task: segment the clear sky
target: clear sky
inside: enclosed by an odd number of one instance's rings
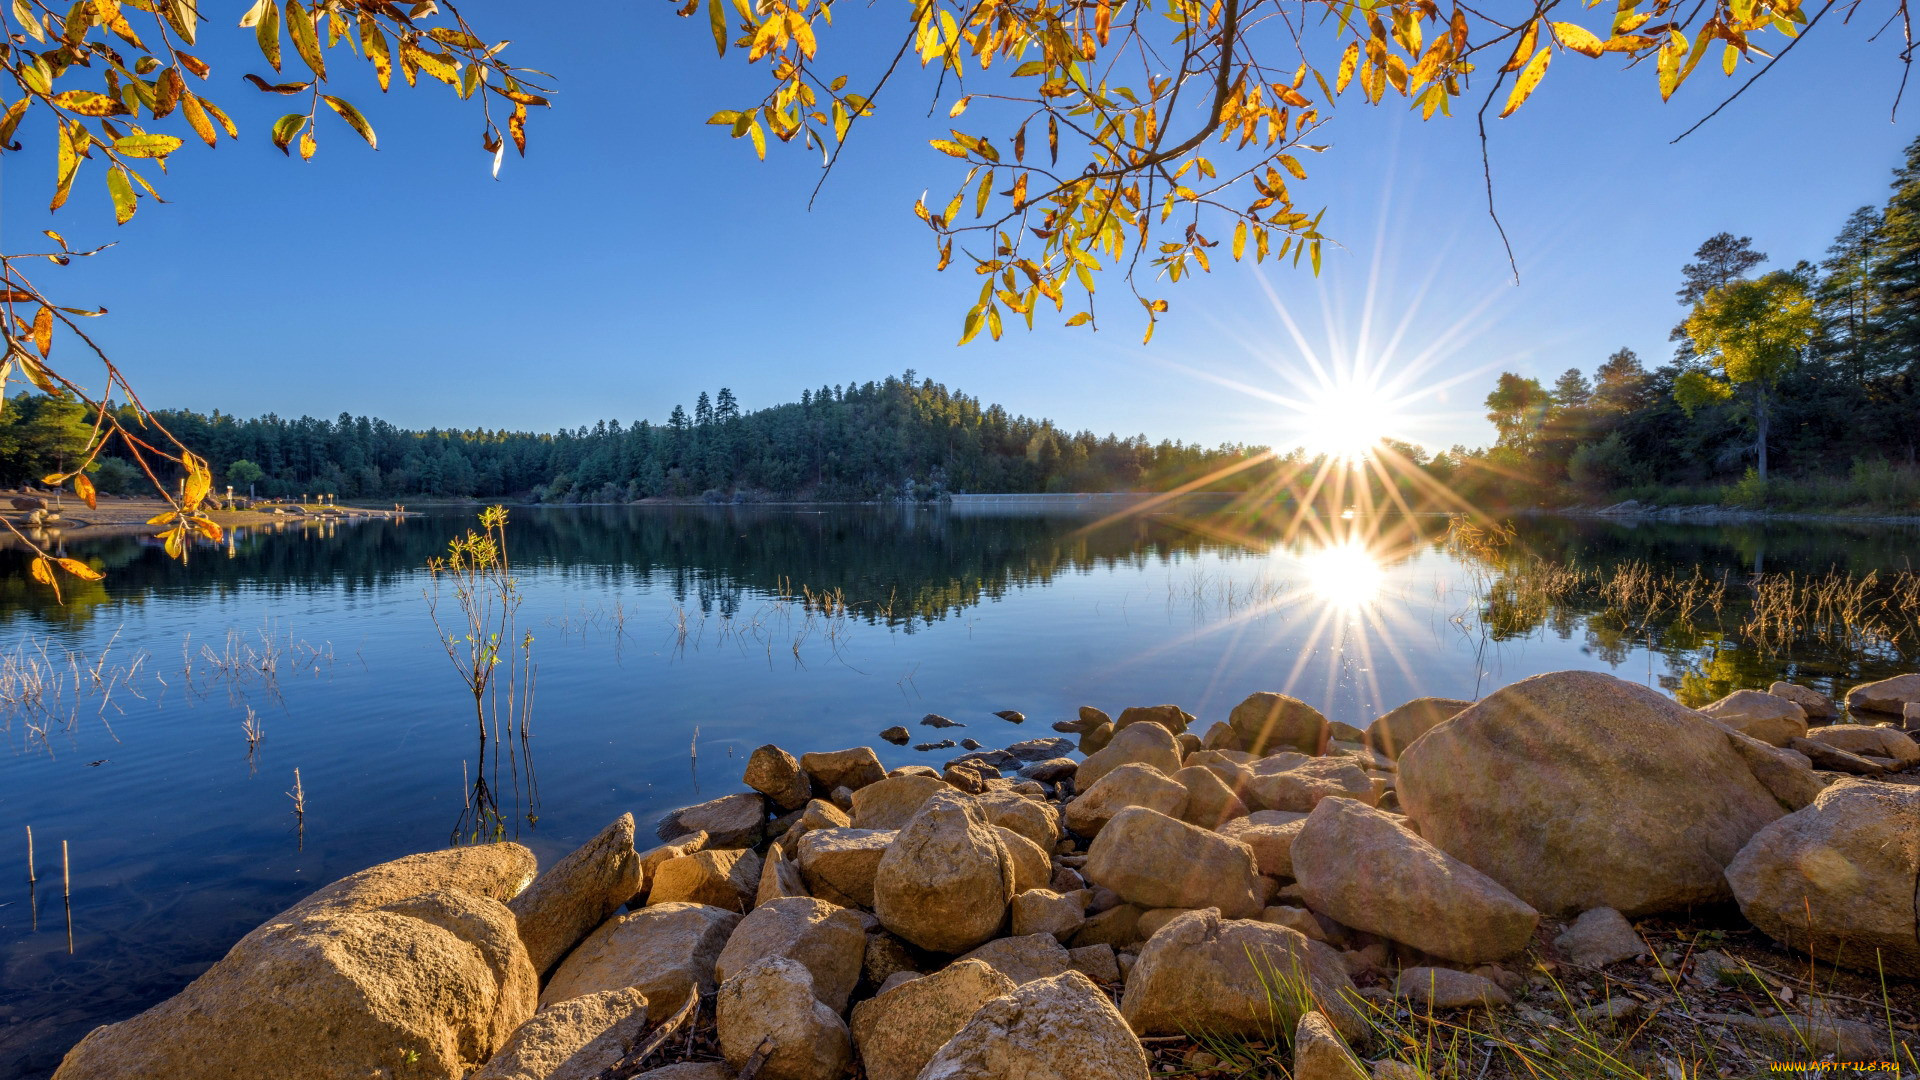
[[[51,224],[78,246],[118,238],[112,253],[39,278],[75,303],[106,303],[114,314],[95,325],[154,405],[289,415],[372,414],[405,425],[547,430],[606,418],[659,420],[703,389],[731,386],[747,409],[795,399],[802,388],[914,370],[992,402],[1076,428],[1193,440],[1285,443],[1289,424],[1260,392],[1282,392],[1304,372],[1303,352],[1360,355],[1412,388],[1410,437],[1434,445],[1491,441],[1479,403],[1502,368],[1551,379],[1629,345],[1652,365],[1667,357],[1679,267],[1703,238],[1722,229],[1750,235],[1778,264],[1819,257],[1851,208],[1883,201],[1920,103],[1888,121],[1899,78],[1897,29],[1869,43],[1874,26],[1824,22],[1772,73],[1699,133],[1667,145],[1735,86],[1708,64],[1664,107],[1649,69],[1563,56],[1517,116],[1489,123],[1499,207],[1521,265],[1516,287],[1488,216],[1472,115],[1422,124],[1396,98],[1380,109],[1343,101],[1297,201],[1330,206],[1324,229],[1340,242],[1321,274],[1216,261],[1214,273],[1166,290],[1173,309],[1149,347],[1128,312],[1096,334],[1050,326],[954,346],[978,282],[964,266],[936,275],[929,234],[909,210],[921,190],[950,191],[956,163],[925,147],[930,81],[901,81],[871,130],[855,138],[810,214],[818,156],[777,145],[764,165],[705,117],[756,98],[766,74],[714,56],[703,20],[678,20],[665,2],[570,5],[563,25],[542,24],[542,7],[479,0],[462,7],[473,23],[515,41],[508,55],[556,75],[555,109],[533,117],[530,152],[490,180],[477,118],[437,86],[380,96],[363,70],[343,84],[381,133],[377,154],[331,121],[314,162],[284,159],[264,131],[288,100],[255,93],[239,75],[264,69],[244,32],[209,26],[198,52],[216,65],[209,93],[244,123],[243,142],[181,151],[155,205],[116,231],[97,166],[89,165],[67,210],[45,213],[53,170],[43,131],[5,161],[0,226],[9,251]],[[822,46],[863,41],[857,24]]]

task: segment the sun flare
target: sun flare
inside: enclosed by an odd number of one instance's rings
[[[1315,596],[1331,607],[1351,609],[1368,605],[1379,595],[1384,579],[1384,572],[1377,558],[1359,538],[1355,537],[1318,548],[1301,556],[1307,586]]]
[[[1383,441],[1398,434],[1399,417],[1392,398],[1379,388],[1354,380],[1346,380],[1310,392],[1299,420],[1301,444],[1309,454],[1350,462],[1359,462],[1371,457]]]

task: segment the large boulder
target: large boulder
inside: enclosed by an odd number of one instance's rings
[[[874,913],[888,930],[918,946],[935,952],[956,953],[972,948],[994,936],[1004,924],[1014,888],[1014,865],[1001,839],[972,798],[956,792],[942,792],[931,797],[882,854],[874,880]]]
[[[1066,826],[1080,836],[1095,837],[1115,815],[1127,807],[1144,806],[1173,817],[1181,816],[1188,798],[1188,788],[1152,765],[1128,762],[1108,772],[1065,806]]]
[[[763,958],[732,976],[719,989],[715,1004],[716,1026],[723,1056],[731,1067],[739,1071],[765,1042],[772,1046],[757,1075],[760,1080],[841,1080],[852,1058],[848,1029],[839,1015],[818,999],[807,967],[793,960],[775,956]]]
[[[1250,807],[1266,810],[1304,813],[1311,811],[1320,800],[1329,797],[1345,797],[1372,805],[1378,802],[1378,794],[1371,779],[1360,765],[1347,757],[1326,757],[1302,758],[1292,753],[1255,761],[1246,780],[1247,789],[1242,796]]]
[[[1060,815],[1050,803],[1014,791],[991,790],[976,796],[976,802],[990,823],[1020,833],[1045,851],[1052,851],[1061,834]]]
[[[1807,738],[1855,754],[1892,760],[1894,770],[1903,770],[1920,763],[1920,744],[1907,734],[1894,727],[1846,724],[1826,726],[1814,729],[1808,733]]]
[[[781,897],[753,910],[738,923],[714,965],[714,980],[723,983],[758,960],[771,956],[783,956],[800,963],[809,971],[816,996],[837,1013],[844,1012],[851,993],[859,980],[867,942],[863,917],[850,909],[809,897]]]
[[[1809,721],[1824,721],[1837,718],[1839,714],[1838,708],[1830,697],[1811,688],[1784,681],[1776,681],[1768,687],[1767,693],[1792,701],[1800,706]]]
[[[707,847],[744,848],[756,846],[764,836],[766,816],[765,800],[758,793],[738,793],[673,811],[664,816],[656,828],[658,839],[669,843],[698,832],[704,832],[708,835]]]
[[[603,1071],[616,1065],[644,1033],[648,1017],[646,997],[636,989],[626,988],[582,996],[540,1010],[514,1032],[505,1045],[469,1080],[596,1080]]]
[[[1644,687],[1597,672],[1565,671],[1533,677],[1503,688],[1420,738],[1399,759],[1397,795],[1420,837],[1489,876],[1541,913],[1564,914],[1605,906],[1633,916],[1729,899],[1724,867],[1755,832],[1783,814],[1773,794],[1755,777],[1720,726]]]
[[[1847,692],[1846,699],[1847,708],[1852,712],[1879,713],[1902,718],[1906,704],[1920,703],[1920,673],[1910,673],[1856,686]]]
[[[1262,922],[1223,919],[1216,909],[1186,913],[1165,926],[1142,947],[1128,979],[1120,1008],[1134,1031],[1142,1035],[1184,1035],[1197,1032],[1265,1038],[1293,1027],[1305,1010],[1318,1009],[1347,1037],[1359,1037],[1366,1026],[1353,1004],[1358,994],[1337,951],[1288,928]]]
[[[1428,731],[1470,707],[1474,704],[1469,701],[1436,697],[1423,697],[1405,703],[1376,718],[1366,731],[1365,745],[1389,758],[1395,758],[1417,739]]]
[[[649,906],[671,903],[688,903],[708,905],[736,912],[746,912],[757,894],[762,866],[762,858],[750,849],[708,848],[689,855],[667,860],[657,868],[647,902]]]
[[[1462,963],[1491,962],[1521,951],[1530,942],[1539,914],[1491,878],[1436,848],[1386,814],[1353,800],[1332,798],[1321,801],[1304,823],[1291,848],[1293,869],[1308,907],[1347,926],[1384,936],[1438,957]]]
[[[908,774],[888,777],[856,790],[853,795],[852,824],[854,828],[895,830],[905,825],[935,791],[950,790],[950,785],[935,775]]]
[[[1810,806],[1779,819],[1755,835],[1727,869],[1726,876],[1747,920],[1779,941],[1822,960],[1865,971],[1911,978],[1920,975],[1920,914],[1916,909],[1916,882],[1920,880],[1920,788],[1844,779],[1827,788]]]
[[[918,1075],[917,1080],[1149,1080],[1149,1058],[1107,996],[1088,977],[1074,970],[1057,976],[1029,983],[1004,996],[988,1001],[939,1049]]]
[[[1774,746],[1783,747],[1792,739],[1807,736],[1807,718],[1804,709],[1794,701],[1757,690],[1746,689],[1736,691],[1697,710],[1703,715],[1728,728]]]
[[[414,855],[373,867],[329,885],[249,933],[180,993],[130,1019],[96,1028],[68,1053],[54,1075],[62,1080],[236,1080],[259,1076],[263,1060],[275,1062],[275,1076],[294,1080],[355,1080],[399,1068],[408,1050],[415,1055],[409,1075],[457,1080],[491,1056],[534,1011],[538,982],[507,901],[533,878],[534,856],[516,843]]]
[[[1129,807],[1115,816],[1090,845],[1083,871],[1088,881],[1111,890],[1123,900],[1144,908],[1218,908],[1230,918],[1253,917],[1261,911],[1263,895],[1252,850],[1247,845],[1143,807]]]
[[[580,944],[557,968],[540,997],[543,1006],[605,990],[634,987],[644,993],[657,1016],[670,1016],[682,1006],[689,992],[712,993],[716,984],[713,974],[716,960],[742,916],[720,908],[695,904],[677,903],[652,906],[611,920]]]
[[[635,823],[632,813],[623,814],[593,839],[558,862],[507,904],[515,916],[530,959],[536,971],[544,975],[571,949],[639,891],[642,883],[640,856],[634,849]]]
[[[868,908],[873,907],[875,877],[881,859],[897,834],[893,831],[830,828],[811,831],[800,840],[797,850],[797,860],[809,894],[844,906]]]
[[[1245,844],[1254,852],[1258,870],[1262,875],[1279,878],[1294,878],[1291,852],[1292,846],[1308,816],[1303,813],[1279,811],[1257,811],[1247,816],[1230,820],[1218,826],[1217,831],[1222,835]]]
[[[768,744],[754,749],[743,774],[743,783],[763,795],[782,811],[792,811],[804,807],[811,796],[810,779],[798,760],[777,745]]]
[[[855,1005],[851,1019],[852,1036],[868,1080],[914,1080],[934,1054],[989,1001],[1015,992],[1014,981],[981,961],[958,961],[937,972],[902,984]]]
[[[1330,727],[1325,717],[1315,708],[1291,696],[1270,692],[1255,692],[1230,711],[1228,723],[1237,738],[1239,748],[1256,755],[1266,755],[1278,750],[1293,750],[1308,754],[1322,754],[1331,736]]]
[[[1116,734],[1104,747],[1092,753],[1081,763],[1074,776],[1074,787],[1077,792],[1086,792],[1108,773],[1125,764],[1134,763],[1148,765],[1168,776],[1180,769],[1182,760],[1181,749],[1173,734],[1158,724],[1136,724]]]
[[[839,751],[806,753],[801,756],[801,767],[811,778],[816,793],[828,793],[841,786],[853,791],[885,778],[886,772],[874,751],[869,747],[858,747]]]
[[[1176,736],[1185,733],[1196,720],[1177,705],[1166,704],[1154,706],[1131,707],[1124,709],[1114,721],[1115,732],[1123,730],[1137,723],[1155,723],[1163,727]]]

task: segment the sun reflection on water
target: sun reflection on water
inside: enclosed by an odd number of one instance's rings
[[[1368,606],[1378,598],[1385,575],[1382,566],[1363,540],[1356,536],[1303,553],[1299,560],[1305,575],[1305,584],[1315,598],[1332,608],[1350,610]]]

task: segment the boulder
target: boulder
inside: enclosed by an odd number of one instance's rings
[[[851,820],[854,828],[895,830],[906,824],[933,793],[950,789],[946,781],[934,776],[914,774],[881,779],[854,792]]]
[[[977,797],[976,802],[990,823],[1019,833],[1044,850],[1051,851],[1061,837],[1060,815],[1050,803],[1010,791],[989,791]]]
[[[1012,743],[1004,748],[1005,752],[1021,762],[1035,762],[1059,758],[1070,752],[1074,745],[1071,740],[1057,737],[1044,737]]]
[[[763,1043],[771,1043],[771,1052],[758,1071],[756,1080],[840,1080],[852,1060],[848,1028],[839,1015],[818,999],[807,968],[796,961],[776,956],[763,958],[741,970],[720,986],[715,1003],[715,1021],[722,1054],[731,1068],[742,1069]]]
[[[1920,911],[1916,910],[1916,880],[1920,880],[1920,788],[1844,779],[1827,788],[1811,805],[1782,818],[1757,833],[1728,867],[1726,877],[1746,919],[1778,941],[1825,961],[1865,971],[1910,978],[1920,976]]]
[[[1092,883],[1109,889],[1127,902],[1148,908],[1218,908],[1229,917],[1250,917],[1262,910],[1262,895],[1252,851],[1247,845],[1143,807],[1128,807],[1113,817],[1091,844],[1082,873]]]
[[[1850,712],[1880,713],[1896,717],[1902,717],[1907,704],[1920,702],[1920,673],[1910,673],[1857,686],[1848,691],[1845,701]]]
[[[880,986],[897,974],[918,975],[920,962],[910,947],[898,938],[882,930],[875,930],[868,933],[862,965],[862,974],[866,981],[875,986]]]
[[[780,846],[774,845],[769,848],[762,862],[761,874],[753,900],[753,906],[758,907],[780,897],[809,897],[804,877],[795,861],[788,859]]]
[[[1294,750],[1313,756],[1323,752],[1331,736],[1329,723],[1318,710],[1291,696],[1269,692],[1256,692],[1231,709],[1228,722],[1243,750],[1263,756],[1278,750]]]
[[[1328,941],[1326,929],[1315,915],[1305,908],[1288,905],[1272,905],[1265,908],[1260,916],[1259,921],[1290,928],[1315,941]]]
[[[1539,914],[1494,880],[1436,848],[1386,814],[1353,800],[1330,798],[1322,801],[1306,820],[1291,848],[1292,865],[1308,907],[1341,923],[1404,943],[1434,956],[1463,963],[1491,962],[1523,950],[1531,939]]]
[[[1395,983],[1395,996],[1431,1009],[1490,1008],[1512,1004],[1512,997],[1493,980],[1472,973],[1437,967],[1409,967],[1402,970]]]
[[[1068,949],[1069,965],[1098,984],[1112,984],[1121,982],[1122,978],[1115,950],[1105,943]]]
[[[670,859],[697,852],[705,847],[709,838],[706,832],[698,832],[678,838],[672,842],[659,845],[639,855],[640,874],[641,880],[635,894],[628,902],[628,906],[636,908],[644,905],[646,896],[651,890],[653,875],[659,865]]]
[[[936,952],[957,953],[975,947],[995,935],[1004,924],[1014,888],[1014,863],[999,835],[971,797],[945,791],[930,798],[881,856],[874,880],[874,911],[885,928],[917,946]]]
[[[1017,770],[1020,777],[1044,783],[1057,783],[1071,779],[1078,770],[1078,762],[1071,758],[1061,757],[1032,762]]]
[[[1216,909],[1190,912],[1165,926],[1141,949],[1128,978],[1120,1008],[1134,1031],[1142,1035],[1180,1035],[1200,1031],[1220,1036],[1272,1037],[1274,1031],[1292,1029],[1307,1009],[1320,1009],[1348,1038],[1358,1038],[1366,1027],[1351,1003],[1357,993],[1337,952],[1287,928],[1261,922],[1222,919]]]
[[[1185,807],[1177,812],[1177,816],[1199,827],[1212,829],[1232,819],[1244,817],[1249,812],[1225,782],[1214,772],[1206,768],[1189,766],[1181,769],[1171,777],[1186,789]]]
[[[673,811],[663,817],[656,829],[659,840],[670,843],[697,832],[708,833],[707,846],[725,848],[746,848],[756,846],[764,837],[766,810],[764,798],[756,793],[739,793]]]
[[[1079,737],[1076,747],[1081,754],[1090,756],[1106,748],[1115,733],[1111,724],[1104,724],[1086,730]]]
[[[1045,888],[1035,888],[1018,892],[1010,903],[1011,933],[1021,937],[1037,934],[1048,934],[1061,941],[1071,938],[1086,922],[1086,894],[1078,891],[1064,895]]]
[[[907,727],[896,725],[885,729],[878,734],[881,739],[895,745],[904,745],[911,741],[911,733]]]
[[[649,907],[669,903],[688,903],[712,906],[735,912],[747,912],[758,892],[762,866],[762,858],[751,850],[724,848],[708,848],[698,852],[665,861],[656,870],[647,903]]]
[[[515,917],[535,971],[544,975],[574,946],[641,890],[642,878],[640,857],[634,848],[635,822],[631,813],[622,815],[586,844],[561,859],[507,904]]]
[[[1809,721],[1826,721],[1839,717],[1839,709],[1830,697],[1807,687],[1784,681],[1776,681],[1768,687],[1767,693],[1792,701],[1801,706],[1804,714]]]
[[[870,747],[858,747],[839,751],[806,753],[801,756],[801,768],[811,777],[814,792],[829,792],[839,787],[855,790],[883,779],[887,773]]]
[[[1165,705],[1125,708],[1113,722],[1116,733],[1138,723],[1155,723],[1165,728],[1175,736],[1185,733],[1190,725],[1197,721],[1177,705]]]
[[[914,1080],[936,1052],[966,1024],[987,1001],[1014,993],[1014,982],[985,963],[960,960],[935,973],[898,985],[854,1006],[851,1022],[852,1037],[869,1080]]]
[[[1423,697],[1405,703],[1376,718],[1366,731],[1365,742],[1370,748],[1389,758],[1395,758],[1417,739],[1433,728],[1472,706],[1473,702],[1457,699]]]
[[[1747,689],[1736,691],[1698,710],[1703,715],[1728,728],[1774,746],[1783,747],[1792,739],[1807,736],[1806,715],[1802,707],[1793,701],[1756,690]]]
[[[1436,847],[1489,876],[1541,913],[1564,914],[1605,906],[1633,916],[1728,899],[1724,867],[1753,834],[1783,813],[1773,794],[1755,778],[1720,726],[1647,688],[1597,672],[1565,671],[1533,677],[1505,687],[1423,736],[1400,755],[1397,794],[1418,834]]]
[[[1290,1080],[1369,1080],[1370,1073],[1367,1067],[1352,1051],[1326,1016],[1318,1011],[1309,1011],[1301,1015],[1293,1034],[1293,1067]]]
[[[579,945],[557,968],[539,999],[543,1006],[605,990],[633,987],[643,992],[656,1016],[670,1016],[682,1006],[689,992],[711,993],[716,985],[713,975],[714,964],[741,916],[718,907],[672,902],[611,919]]]
[[[751,754],[743,776],[744,784],[765,796],[780,811],[796,810],[806,805],[811,796],[811,785],[808,775],[793,756],[776,745],[768,744],[757,748]]]
[[[1250,807],[1266,810],[1306,813],[1322,799],[1329,797],[1343,797],[1374,805],[1378,798],[1373,782],[1357,763],[1343,757],[1324,757],[1300,759],[1292,755],[1262,759],[1253,765],[1244,797]]]
[[[770,956],[782,956],[800,963],[809,971],[816,996],[837,1014],[845,1011],[849,997],[860,978],[867,941],[862,917],[852,910],[817,899],[802,897],[783,897],[756,908],[740,921],[715,962],[714,979],[722,984],[757,961]]]
[[[1004,786],[998,768],[979,761],[963,761],[948,764],[942,774],[942,779],[954,788],[971,795],[976,795],[995,787]]]
[[[959,1031],[940,1047],[918,1075],[917,1080],[1149,1080],[1149,1058],[1117,1010],[1094,983],[1075,970],[1060,975],[1031,982],[982,1005]]]
[[[1907,734],[1894,727],[1845,724],[1827,726],[1814,729],[1807,734],[1807,738],[1858,755],[1868,755],[1892,760],[1895,771],[1906,769],[1920,763],[1920,744]]]
[[[1108,772],[1065,806],[1066,826],[1080,836],[1095,837],[1120,810],[1135,806],[1147,807],[1169,816],[1180,817],[1188,799],[1188,788],[1154,766],[1140,763],[1126,763]]]
[[[882,857],[896,836],[895,831],[831,828],[811,831],[801,839],[797,851],[797,860],[809,894],[843,906],[873,908],[875,875]]]
[[[1776,747],[1729,729],[1728,739],[1754,776],[1773,796],[1783,809],[1790,811],[1799,809],[1809,804],[1825,786],[1825,780],[1813,771],[1810,758],[1796,750]]]
[[[1125,764],[1140,764],[1150,766],[1168,777],[1181,768],[1182,761],[1179,746],[1172,734],[1158,724],[1137,724],[1121,732],[1116,733],[1104,747],[1092,753],[1080,764],[1074,779],[1076,791],[1086,792],[1110,772]]]
[[[1596,908],[1583,913],[1555,938],[1554,947],[1567,962],[1577,967],[1598,968],[1633,959],[1649,951],[1644,941],[1624,916],[1610,908]]]
[[[222,958],[174,996],[127,1020],[96,1028],[69,1051],[54,1074],[62,1080],[238,1080],[259,1075],[262,1060],[276,1062],[275,1076],[295,1080],[354,1080],[397,1067],[399,1047],[415,1051],[411,1076],[457,1080],[492,1055],[534,1011],[538,984],[513,914],[504,904],[533,877],[534,856],[519,844],[497,844],[410,856],[364,870],[324,888],[248,933]],[[393,964],[394,956],[411,956],[415,963]]]
[[[1791,740],[1789,749],[1799,752],[1808,758],[1813,768],[1827,771],[1848,773],[1860,776],[1879,776],[1887,771],[1887,766],[1881,762],[1840,748],[1828,743],[1807,738]]]
[[[1049,886],[1052,874],[1051,860],[1048,853],[1021,834],[1000,826],[991,826],[1000,838],[1013,868],[1015,893]]]
[[[1202,749],[1208,751],[1218,750],[1243,751],[1244,747],[1241,743],[1238,735],[1229,723],[1216,721],[1208,727],[1201,739]]]
[[[1145,910],[1137,905],[1121,904],[1115,907],[1090,913],[1082,927],[1067,943],[1075,949],[1104,944],[1116,949],[1130,948],[1143,939],[1139,929],[1139,922]]]
[[[602,1071],[616,1065],[645,1032],[648,1018],[646,997],[637,989],[627,988],[581,996],[537,1011],[470,1080],[595,1080]]]
[[[1308,816],[1304,813],[1280,811],[1257,811],[1247,816],[1228,821],[1216,828],[1220,834],[1245,844],[1253,850],[1260,875],[1279,878],[1294,878],[1291,848]]]
[[[815,798],[810,800],[802,810],[799,817],[789,829],[782,841],[783,846],[790,852],[797,850],[795,846],[800,838],[810,831],[825,828],[851,828],[851,818],[848,812],[829,801]]]

